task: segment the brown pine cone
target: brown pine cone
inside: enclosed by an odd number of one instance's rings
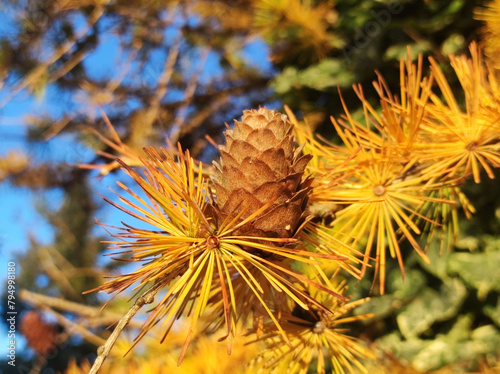
[[[241,121],[235,121],[234,130],[227,130],[225,134],[226,144],[219,147],[221,154],[220,163],[215,163],[216,169],[214,180],[217,202],[222,219],[235,216],[243,211],[240,221],[253,215],[256,215],[234,234],[239,235],[276,238],[290,238],[298,233],[306,219],[305,209],[311,189],[311,178],[303,178],[304,170],[312,155],[300,156],[301,148],[295,148],[291,124],[285,115],[263,108],[258,110],[248,110],[244,111]]]

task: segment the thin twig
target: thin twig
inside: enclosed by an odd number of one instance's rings
[[[47,360],[45,356],[43,355],[38,355],[33,366],[30,371],[29,374],[39,374],[42,370],[47,362]]]
[[[106,311],[102,311],[100,307],[95,307],[83,305],[82,304],[55,297],[52,297],[36,293],[23,289],[19,291],[19,298],[28,303],[38,305],[44,305],[59,310],[76,314],[86,318],[91,326],[109,325],[109,324],[119,320],[123,315],[118,313]],[[138,321],[129,323],[138,328],[142,326],[142,322]]]
[[[65,295],[74,300],[82,300],[81,294],[76,291],[68,278],[64,273],[54,262],[48,251],[44,248],[40,248],[38,252],[39,252],[39,259],[40,259],[42,268],[47,274],[55,283],[59,285],[64,295]]]
[[[0,108],[2,108],[24,89],[36,83],[37,80],[45,73],[47,69],[62,57],[66,53],[72,49],[77,42],[87,34],[101,17],[104,14],[105,8],[101,6],[95,8],[88,18],[88,25],[74,36],[70,38],[56,48],[53,55],[49,57],[46,61],[38,65],[29,72],[11,89],[10,93],[0,104]]]
[[[97,346],[99,346],[105,342],[104,339],[96,335],[91,332],[80,323],[76,323],[67,318],[46,305],[38,304],[39,307],[44,310],[49,312],[56,317],[59,324],[64,327],[68,334],[69,335],[79,335],[83,338],[88,342]]]
[[[116,327],[103,346],[99,347],[97,351],[98,355],[89,373],[90,374],[97,374],[106,358],[109,354],[113,346],[121,333],[133,317],[145,304],[149,304],[154,301],[154,297],[160,288],[160,284],[156,284],[150,288],[141,296],[137,300],[127,313],[121,318]]]
[[[162,99],[168,91],[168,85],[175,70],[175,64],[177,60],[180,50],[182,39],[182,35],[183,34],[179,33],[174,40],[171,47],[167,58],[164,65],[163,70],[158,80],[158,84],[157,89],[151,102],[150,103],[150,107],[154,107],[156,112],[159,109]]]
[[[56,309],[63,310],[76,313],[83,316],[90,317],[94,317],[98,315],[100,308],[86,306],[76,302],[72,302],[64,299],[53,297],[48,296],[36,293],[23,289],[19,291],[19,297],[20,299],[29,303],[43,304],[52,307]]]
[[[199,63],[195,71],[192,75],[189,80],[185,91],[185,95],[186,103],[180,107],[179,111],[176,116],[172,133],[170,136],[171,141],[175,144],[179,141],[182,126],[187,116],[189,107],[192,102],[195,92],[199,82],[199,78],[203,71],[208,57],[210,52],[210,49],[204,49],[201,54]]]

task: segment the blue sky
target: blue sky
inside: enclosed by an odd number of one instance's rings
[[[94,154],[91,150],[67,136],[59,136],[45,143],[34,145],[26,142],[25,138],[27,130],[26,121],[26,116],[42,116],[47,113],[56,117],[67,109],[61,106],[60,93],[49,86],[42,98],[36,98],[23,91],[7,103],[0,111],[0,157],[12,151],[18,150],[41,162],[47,161],[73,163],[84,163],[90,160]],[[28,190],[14,187],[4,182],[0,187],[0,205],[2,209],[0,217],[0,238],[2,258],[9,258],[12,252],[22,252],[28,247],[29,243],[26,233],[32,231],[36,238],[43,243],[50,243],[53,234],[50,227],[37,213],[33,206],[36,199],[42,199],[55,209],[61,202],[62,194],[58,190],[33,192]],[[84,61],[89,70],[96,78],[110,76],[116,68],[116,57],[119,51],[118,40],[112,36],[103,39],[102,44]],[[267,47],[259,39],[244,48],[242,55],[252,61],[257,69],[269,70],[271,65],[266,58],[255,60],[255,56],[262,56]],[[223,72],[217,65],[216,55],[212,53],[208,56],[206,68],[199,79],[206,80]],[[4,87],[0,92],[0,103],[10,94],[8,87]],[[9,23],[0,23],[0,39],[10,29],[4,27]],[[156,74],[153,70],[145,73],[146,78],[149,74],[153,80]],[[160,61],[165,56],[157,56]],[[100,185],[107,184],[104,179]]]
[[[72,163],[85,163],[92,159],[94,153],[89,149],[69,136],[59,136],[42,144],[31,144],[26,141],[27,123],[27,116],[43,116],[47,114],[56,118],[64,113],[72,103],[60,92],[49,85],[40,97],[34,97],[24,90],[8,102],[0,111],[0,157],[12,151],[21,151],[40,163],[45,161]],[[3,181],[0,186],[0,284],[6,284],[7,263],[29,248],[29,234],[42,244],[52,243],[54,233],[51,227],[36,210],[35,205],[41,200],[55,211],[62,202],[63,195],[60,190],[34,191],[24,188],[17,188]],[[104,37],[95,51],[83,61],[90,74],[95,78],[108,78],[114,76],[120,63],[125,57],[119,55],[120,46],[116,36],[109,34]],[[243,49],[242,54],[257,69],[269,72],[271,68],[265,43],[260,40],[255,40]],[[164,64],[165,55],[158,53],[143,72],[134,71],[134,64],[129,74],[141,74],[146,81],[156,82],[160,67]],[[116,179],[127,181],[122,175],[99,178],[94,171],[92,182],[95,191],[108,196],[113,195],[105,187],[116,189]],[[6,37],[15,37],[17,31],[9,13],[6,13],[0,2],[0,39]],[[218,57],[213,53],[209,53],[204,70],[200,77],[200,81],[207,81],[224,72],[218,65]],[[99,221],[117,225],[126,217],[115,208],[107,207],[97,212]],[[9,96],[13,81],[0,88],[0,104]],[[6,324],[0,324],[0,348],[7,344]],[[73,22],[78,27],[83,26],[83,20],[75,16]],[[21,350],[24,346],[24,340],[19,336],[18,343]],[[195,68],[196,63],[182,67],[187,70]],[[166,30],[166,36],[174,37],[173,30]],[[103,234],[102,229],[96,225],[96,233]],[[82,110],[89,110],[83,106]]]

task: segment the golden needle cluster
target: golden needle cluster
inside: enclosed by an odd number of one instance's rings
[[[231,340],[240,328],[257,333],[257,340],[266,342],[268,348],[253,362],[262,370],[272,370],[285,365],[294,373],[306,373],[312,362],[316,362],[317,373],[324,373],[327,367],[339,373],[363,370],[360,360],[374,355],[344,332],[339,326],[360,319],[344,315],[362,301],[349,303],[339,273],[360,278],[373,266],[381,294],[385,292],[385,268],[391,257],[396,259],[404,275],[405,241],[427,262],[426,247],[420,238],[425,231],[429,241],[435,236],[443,238],[443,248],[452,244],[457,232],[457,214],[460,206],[467,215],[475,211],[459,188],[468,177],[480,184],[482,172],[494,179],[493,169],[500,166],[500,89],[492,69],[484,61],[480,50],[474,42],[470,48],[470,56],[451,56],[451,64],[463,88],[466,105],[460,106],[438,63],[431,58],[427,75],[421,56],[415,64],[409,57],[400,63],[400,93],[394,95],[380,75],[374,86],[380,98],[381,110],[375,109],[365,97],[361,86],[353,87],[363,106],[363,119],[355,118],[344,103],[344,115],[331,121],[342,144],[337,145],[318,138],[289,112],[289,116],[263,108],[245,111],[241,120],[225,133],[226,143],[219,147],[221,156],[210,179],[206,178],[207,168],[179,148],[176,158],[163,149],[145,148],[145,157],[132,157],[142,165],[142,174],[119,161],[125,171],[141,189],[141,194],[119,182],[127,197],[118,194],[119,203],[107,201],[150,227],[124,225],[115,229],[113,245],[122,260],[142,263],[141,267],[127,274],[113,276],[98,290],[116,294],[131,288],[138,293],[155,286],[159,300],[149,314],[135,343],[156,325],[161,324],[165,340],[179,318],[188,325],[178,363],[182,362],[191,341],[204,328],[211,332],[225,328],[221,340],[227,340],[227,352],[231,353]]]

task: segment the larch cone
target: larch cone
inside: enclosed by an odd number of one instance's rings
[[[240,122],[235,120],[234,129],[225,131],[225,145],[219,147],[221,155],[219,163],[215,162],[216,172],[213,178],[219,211],[219,220],[234,217],[243,212],[239,221],[255,215],[250,221],[238,229],[234,235],[274,238],[291,238],[297,235],[307,220],[305,211],[308,198],[311,192],[312,177],[303,178],[305,168],[312,157],[311,155],[301,155],[302,147],[296,148],[291,124],[286,115],[265,108],[244,111]]]

